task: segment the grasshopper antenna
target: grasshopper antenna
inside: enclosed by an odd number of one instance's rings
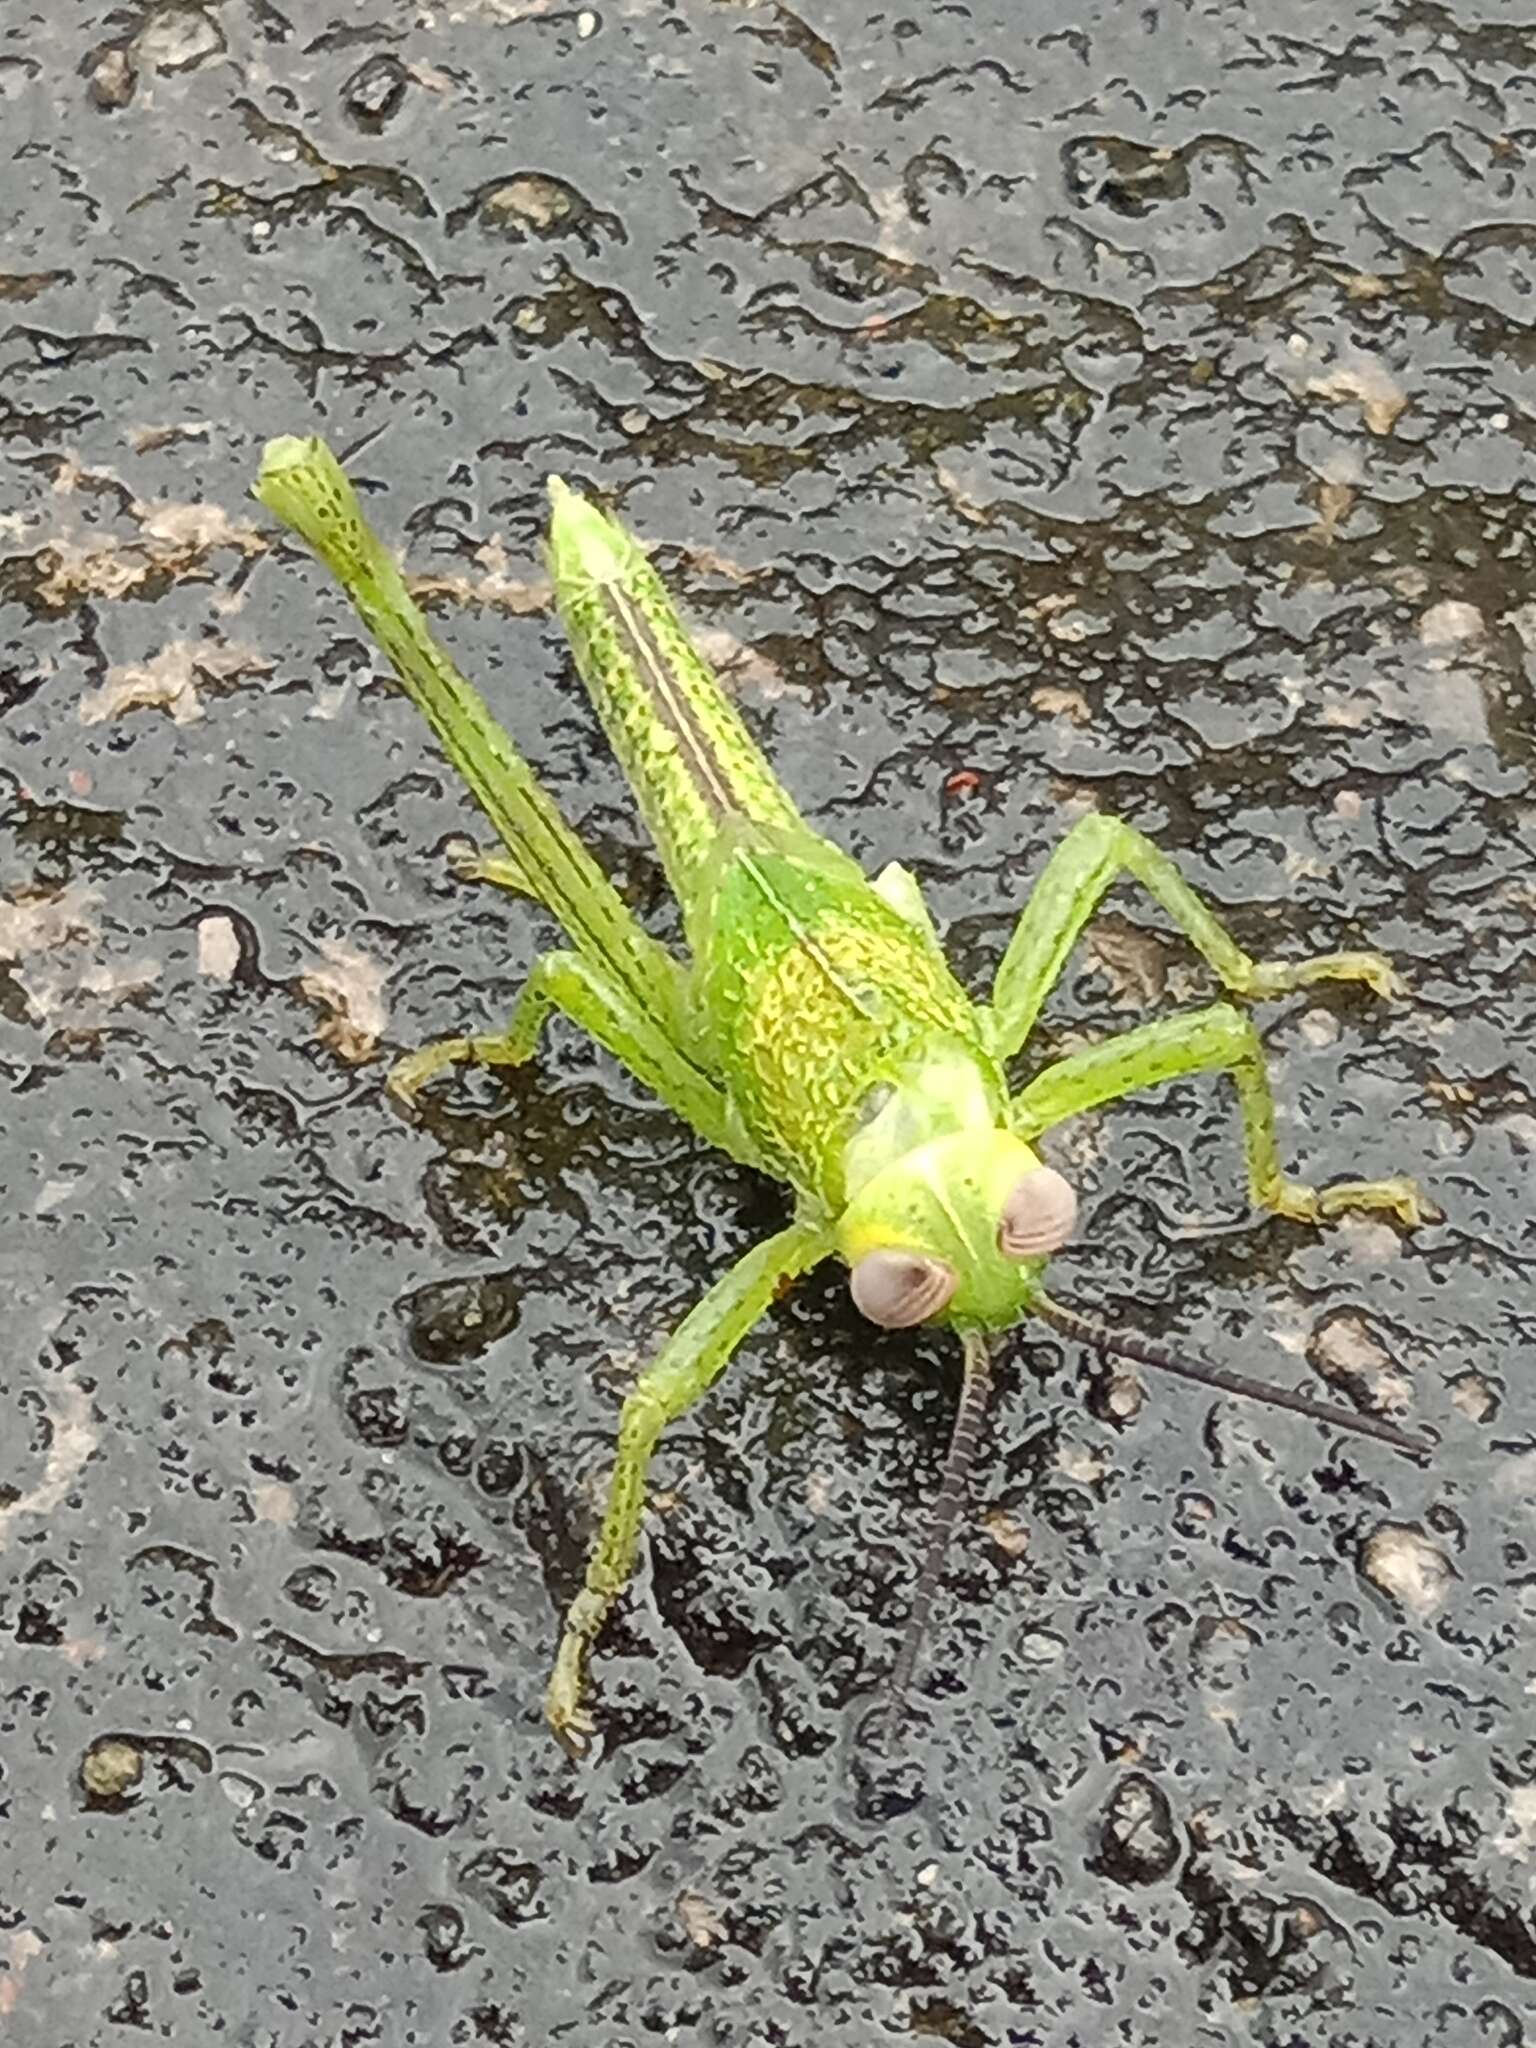
[[[967,1492],[967,1485],[991,1388],[993,1358],[986,1338],[976,1331],[963,1332],[964,1376],[960,1400],[949,1444],[940,1489],[932,1511],[927,1546],[907,1622],[891,1674],[882,1722],[888,1732],[893,1730],[902,1713],[937,1596],[947,1550]]]
[[[1178,1357],[1137,1334],[1107,1327],[1044,1296],[1036,1296],[1033,1307],[1057,1332],[1086,1344],[1105,1358],[1120,1357],[1236,1396],[1282,1408],[1339,1429],[1375,1439],[1406,1456],[1422,1461],[1432,1455],[1432,1444],[1383,1420],[1309,1398],[1305,1395],[1208,1364]]]
[[[343,468],[366,448],[370,446],[385,434],[393,422],[387,418],[377,426],[367,431],[338,454],[337,461]]]

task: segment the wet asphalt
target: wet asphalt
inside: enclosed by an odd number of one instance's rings
[[[1533,888],[1536,29],[1510,6],[1124,5],[612,4],[53,6],[10,0],[0,16],[0,1278],[0,2036],[21,2043],[447,2044],[861,2048],[916,2036],[973,2048],[1526,2047],[1536,1950]],[[978,994],[1047,851],[1087,806],[1152,832],[1259,955],[1381,945],[1411,983],[1400,1003],[1332,989],[1265,1009],[1287,1163],[1314,1179],[1411,1171],[1445,1214],[1412,1238],[1379,1221],[1310,1233],[1251,1211],[1226,1087],[1192,1080],[1061,1130],[1051,1147],[1084,1204],[1059,1291],[1222,1364],[1395,1409],[1437,1439],[1428,1466],[1164,1383],[1120,1424],[1082,1357],[1042,1333],[1011,1345],[903,1755],[880,1761],[859,1735],[896,1645],[953,1407],[957,1360],[942,1343],[873,1335],[830,1272],[787,1301],[660,1455],[643,1568],[595,1663],[598,1752],[574,1768],[538,1718],[560,1608],[576,1583],[624,1387],[714,1275],[784,1216],[781,1194],[713,1155],[568,1028],[526,1073],[446,1085],[412,1123],[380,1088],[393,1052],[502,1017],[550,926],[536,909],[455,883],[442,852],[475,818],[335,594],[246,495],[267,435],[320,430],[341,448],[382,427],[355,470],[453,646],[653,931],[677,934],[654,860],[562,651],[537,553],[543,475],[557,468],[641,529],[799,803],[865,863],[909,860]],[[1208,978],[1143,897],[1122,890],[1071,967],[1030,1053],[1036,1060],[1209,994]]]

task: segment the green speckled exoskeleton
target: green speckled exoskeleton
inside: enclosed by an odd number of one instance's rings
[[[1006,946],[989,1003],[974,1003],[952,976],[913,874],[893,864],[874,879],[805,823],[689,638],[639,544],[599,509],[553,479],[549,555],[560,613],[596,709],[632,785],[682,908],[690,958],[687,966],[641,928],[509,738],[439,648],[332,452],[319,440],[285,437],[268,445],[256,493],[333,572],[505,843],[473,872],[539,900],[563,926],[569,947],[539,957],[505,1031],[450,1040],[402,1061],[391,1083],[405,1099],[457,1060],[516,1066],[532,1057],[543,1021],[558,1008],[714,1145],[789,1186],[794,1219],[748,1252],[704,1294],[624,1401],[607,1508],[560,1642],[545,1705],[551,1728],[577,1752],[593,1726],[584,1698],[587,1655],[632,1570],[650,1460],[662,1430],[703,1396],[756,1322],[794,1279],[830,1256],[844,1261],[857,1309],[882,1327],[946,1326],[960,1337],[964,1383],[928,1547],[890,1692],[899,1703],[910,1679],[980,1430],[995,1338],[1032,1316],[1097,1346],[1360,1432],[1417,1457],[1426,1447],[1383,1420],[1172,1357],[1137,1337],[1103,1329],[1045,1293],[1046,1263],[1072,1234],[1076,1200],[1063,1175],[1041,1161],[1036,1141],[1061,1120],[1182,1075],[1218,1072],[1235,1084],[1253,1201],[1282,1216],[1316,1224],[1349,1211],[1386,1211],[1411,1228],[1425,1212],[1409,1179],[1355,1180],[1315,1189],[1281,1170],[1265,1055],[1244,1003],[1326,981],[1362,982],[1381,996],[1396,986],[1388,963],[1371,952],[1341,952],[1290,964],[1257,963],[1238,946],[1165,855],[1127,824],[1095,814],[1076,824],[1047,863]],[[1205,959],[1228,999],[1136,1028],[1012,1081],[1042,1004],[1104,892],[1121,876],[1140,883]]]

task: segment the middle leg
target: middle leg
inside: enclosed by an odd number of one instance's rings
[[[1275,1109],[1262,1045],[1250,1018],[1228,1004],[1218,1004],[1197,1013],[1156,1021],[1070,1056],[1043,1070],[1010,1103],[1010,1125],[1027,1142],[1066,1118],[1173,1079],[1206,1070],[1229,1073],[1238,1091],[1251,1193],[1256,1204],[1296,1221],[1318,1223],[1351,1211],[1391,1211],[1406,1227],[1415,1227],[1433,1214],[1414,1182],[1406,1177],[1342,1181],[1321,1189],[1287,1176],[1281,1168],[1275,1130]]]

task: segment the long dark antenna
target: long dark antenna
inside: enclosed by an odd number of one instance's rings
[[[964,1379],[939,1491],[932,1512],[925,1555],[889,1683],[883,1718],[886,1729],[894,1729],[906,1700],[939,1589],[946,1553],[967,1492],[970,1468],[974,1460],[991,1385],[991,1352],[986,1337],[974,1331],[962,1335],[964,1350]]]
[[[1378,1440],[1402,1454],[1423,1461],[1433,1453],[1428,1441],[1400,1430],[1386,1421],[1309,1398],[1305,1395],[1214,1366],[1177,1357],[1139,1334],[1109,1328],[1042,1295],[1035,1297],[1034,1308],[1054,1329],[1091,1347],[1105,1357],[1121,1357],[1233,1395],[1282,1408],[1331,1426]]]
[[[386,418],[376,427],[364,433],[347,447],[338,453],[337,460],[344,467],[366,448],[371,445],[387,432],[393,423],[391,419]]]

